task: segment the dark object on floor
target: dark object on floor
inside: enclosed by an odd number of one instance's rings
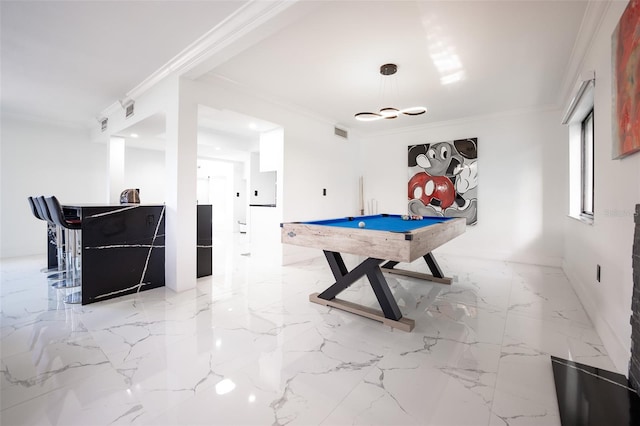
[[[601,425],[620,426],[635,426],[640,425],[640,397],[630,386],[625,376],[578,363],[551,356],[552,366],[562,426],[597,426]]]

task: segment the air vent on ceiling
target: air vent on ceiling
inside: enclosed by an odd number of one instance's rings
[[[346,130],[336,127],[334,127],[334,134],[345,139],[348,139],[348,133]]]
[[[107,130],[108,124],[108,118],[102,118],[104,119],[100,119],[101,131],[104,132]]]

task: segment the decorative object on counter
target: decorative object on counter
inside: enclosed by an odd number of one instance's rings
[[[140,203],[139,190],[140,189],[127,189],[123,191],[122,192],[120,196],[120,203],[123,204],[129,204],[133,203],[138,204]]]

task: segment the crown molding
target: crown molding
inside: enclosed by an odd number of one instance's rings
[[[220,52],[252,31],[298,2],[300,0],[275,0],[271,1],[257,0],[250,0],[201,37],[192,43],[177,55],[128,92],[123,99],[119,100],[100,112],[99,116],[108,117],[119,111],[124,103],[138,98],[170,75],[184,75],[216,54]]]
[[[473,122],[485,122],[491,119],[498,119],[510,117],[515,117],[523,115],[550,112],[557,112],[560,116],[561,112],[559,107],[555,105],[549,105],[545,106],[530,107],[506,110],[485,114],[468,116],[449,120],[437,121],[391,129],[387,129],[368,132],[362,132],[361,136],[366,137],[372,137],[389,136],[407,133],[424,132],[435,128],[444,127],[454,127],[459,126]]]
[[[579,74],[582,70],[587,53],[591,48],[598,34],[607,11],[611,5],[611,1],[589,1],[587,5],[572,51],[569,62],[565,70],[563,82],[557,100],[557,105],[564,105],[567,99],[571,94]]]

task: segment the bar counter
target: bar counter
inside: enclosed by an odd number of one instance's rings
[[[66,217],[81,219],[81,304],[84,305],[163,286],[165,285],[165,206],[153,204],[105,204],[76,203],[62,205]],[[212,205],[197,205],[197,278],[212,275]],[[55,238],[49,237],[48,242],[48,268],[57,268],[56,247]]]
[[[158,287],[165,286],[165,209],[165,205],[123,204],[106,205],[92,204],[67,204],[62,206],[66,216],[76,216],[82,220],[81,236],[82,240],[81,249],[82,296],[80,301],[83,305]]]

